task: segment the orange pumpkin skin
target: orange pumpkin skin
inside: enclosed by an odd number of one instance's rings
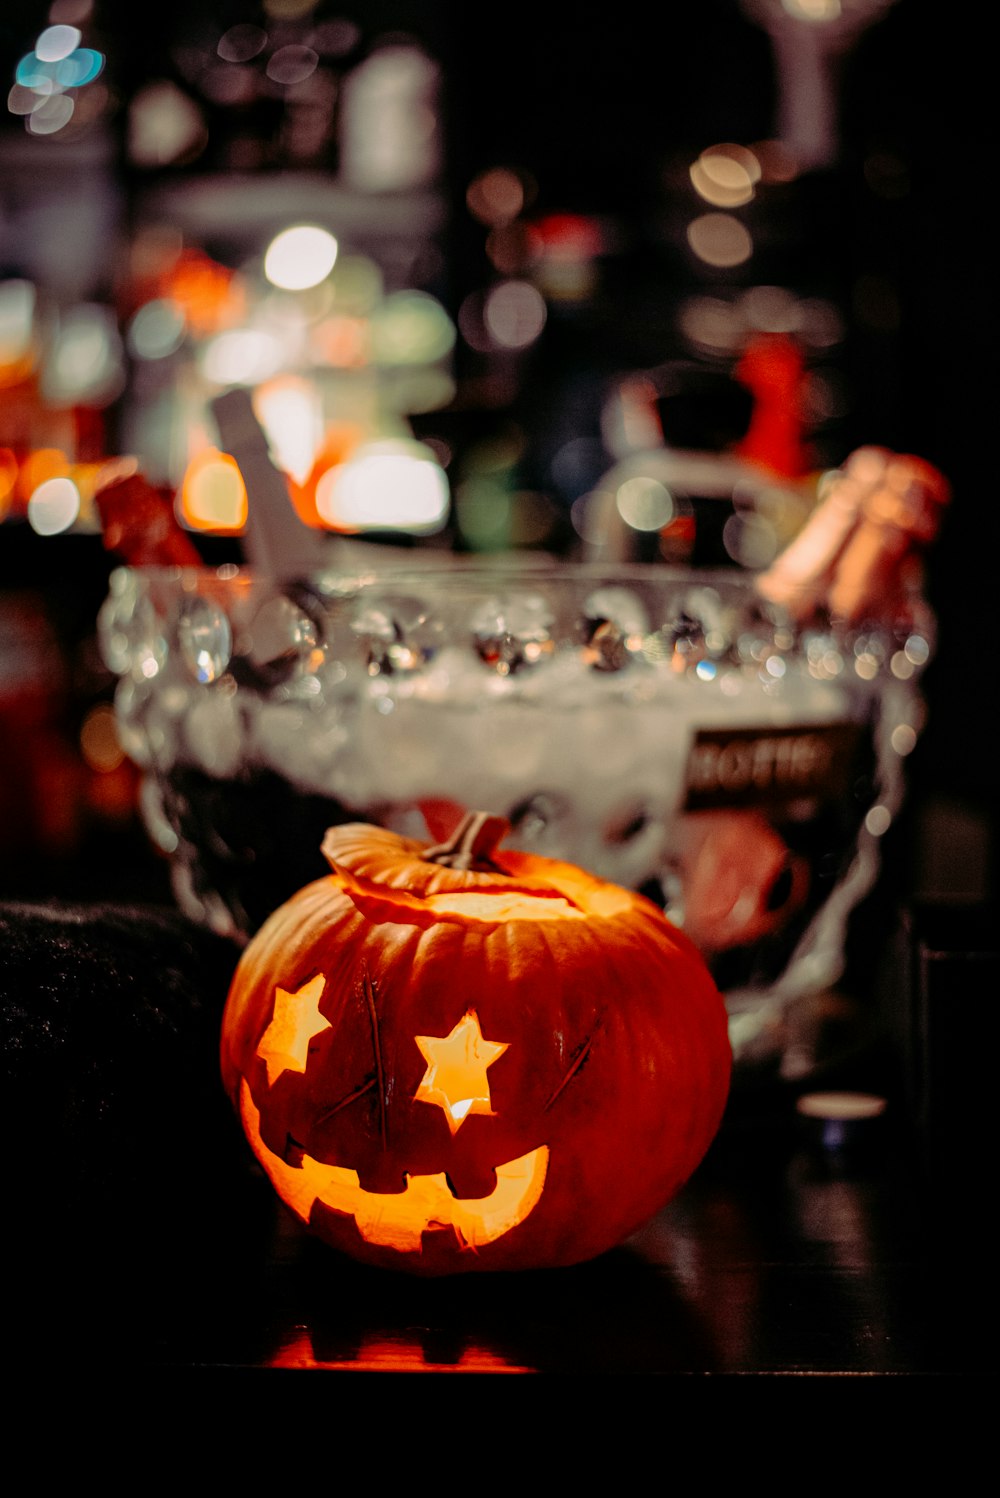
[[[697,949],[649,900],[565,864],[508,850],[492,851],[489,864],[461,870],[428,861],[424,845],[365,823],[332,828],[323,843],[332,874],[305,887],[275,912],[246,947],[235,973],[222,1021],[221,1060],[224,1083],[257,1155],[279,1194],[315,1235],[358,1260],[420,1275],[552,1267],[585,1261],[623,1241],[676,1193],[702,1159],[720,1124],[729,1088],[731,1057],[724,1004]],[[471,1013],[489,1051],[478,1069],[480,1100],[459,1118],[426,1094],[431,1038],[451,1037]],[[402,1242],[389,1228],[409,1192],[430,1194]],[[307,1005],[312,1017],[293,1045],[278,1022]],[[528,1195],[512,1180],[499,1184],[508,1164],[533,1176]],[[520,1203],[505,1212],[492,1207],[505,1193]]]

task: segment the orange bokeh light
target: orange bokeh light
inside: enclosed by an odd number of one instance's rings
[[[183,311],[186,323],[195,336],[205,336],[236,324],[243,318],[246,308],[246,299],[242,282],[232,270],[220,264],[201,251],[194,249],[183,250],[164,278],[161,294],[171,298]]]
[[[18,477],[19,467],[16,456],[10,448],[0,448],[0,520],[7,512]]]
[[[234,458],[209,446],[190,460],[180,487],[179,504],[181,518],[191,529],[219,534],[234,534],[242,530],[246,523],[248,512],[247,492],[241,472]]]
[[[320,513],[316,501],[317,486],[322,478],[348,459],[367,434],[357,423],[335,422],[327,426],[323,440],[308,478],[301,485],[289,476],[288,484],[291,501],[300,519],[312,527],[326,530],[330,528]]]
[[[16,491],[18,499],[25,504],[40,485],[51,479],[66,477],[70,471],[70,462],[65,452],[55,448],[43,448],[31,452],[22,462],[16,478]]]

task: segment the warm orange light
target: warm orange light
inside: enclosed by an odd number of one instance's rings
[[[227,998],[220,1048],[222,1076],[254,1155],[284,1203],[313,1234],[360,1261],[419,1275],[536,1268],[583,1262],[626,1238],[687,1179],[721,1116],[731,1059],[723,1004],[695,944],[667,922],[654,902],[572,865],[499,846],[510,823],[491,812],[423,806],[445,837],[434,845],[363,822],[329,827],[322,846],[331,874],[304,886],[265,922],[243,953]],[[276,987],[303,988],[321,971],[327,975],[321,1006],[334,1028],[309,1044],[304,1073],[286,1070],[269,1086],[265,1051],[275,1037]]]
[[[506,224],[515,219],[525,205],[525,195],[524,184],[516,173],[505,167],[495,167],[476,176],[467,189],[466,200],[470,213],[481,222],[488,225]]]
[[[23,460],[16,478],[16,487],[18,496],[25,504],[40,485],[51,479],[67,477],[70,471],[69,459],[63,451],[53,448],[45,448],[33,451]]]
[[[487,1069],[507,1048],[507,1043],[491,1042],[483,1038],[476,1013],[470,1010],[453,1028],[447,1037],[416,1036],[415,1040],[428,1066],[415,1094],[415,1100],[430,1103],[442,1108],[450,1130],[453,1135],[470,1114],[493,1116]]]
[[[327,316],[313,328],[310,335],[311,351],[317,360],[332,367],[349,369],[365,367],[370,361],[371,347],[371,332],[369,319],[341,313]]]
[[[88,765],[99,774],[106,775],[117,769],[124,759],[124,754],[117,732],[113,707],[107,703],[101,703],[92,708],[85,717],[80,732],[80,745],[83,756]]]
[[[6,514],[18,475],[18,464],[15,454],[8,448],[0,448],[0,520]]]
[[[688,225],[687,238],[691,249],[698,258],[708,264],[720,268],[732,268],[745,262],[752,255],[753,243],[750,233],[743,224],[729,214],[721,212],[711,212],[700,215]]]
[[[265,432],[273,461],[289,478],[300,484],[305,482],[313,467],[323,432],[320,392],[313,381],[290,374],[282,374],[260,385],[253,391],[252,402],[254,411]]]
[[[330,1028],[330,1022],[319,1013],[318,1005],[326,982],[324,974],[320,973],[294,992],[276,986],[274,1009],[271,1021],[261,1039],[257,1054],[265,1061],[269,1086],[273,1084],[285,1070],[295,1070],[301,1074],[305,1072],[310,1042],[317,1035]]]
[[[755,184],[759,181],[761,174],[759,161],[747,148],[732,144],[722,144],[705,149],[689,169],[692,184],[703,199],[716,207],[727,208],[737,207],[750,202],[754,195]]]
[[[38,359],[33,348],[19,358],[6,358],[0,349],[0,389],[14,387],[22,384],[34,373]]]
[[[248,502],[245,484],[237,463],[231,456],[211,447],[197,454],[188,465],[180,488],[180,509],[183,520],[191,529],[221,533],[238,533],[247,522]]]
[[[270,1367],[305,1369],[310,1368],[351,1371],[517,1374],[537,1371],[534,1367],[511,1362],[498,1352],[475,1342],[468,1343],[453,1360],[443,1361],[429,1358],[416,1332],[405,1329],[393,1334],[366,1333],[354,1356],[341,1358],[317,1357],[308,1328],[299,1327],[268,1361]]]
[[[347,422],[333,422],[327,426],[323,440],[310,474],[303,483],[296,482],[294,475],[288,475],[290,498],[302,522],[317,528],[327,528],[327,523],[319,512],[316,502],[317,483],[329,472],[335,469],[349,457],[367,434],[359,425]]]
[[[204,336],[233,325],[241,319],[245,311],[245,293],[241,282],[232,270],[216,262],[201,251],[190,249],[182,252],[165,279],[164,293],[182,308],[188,326],[196,336]]]
[[[307,1224],[316,1204],[353,1218],[366,1242],[403,1253],[420,1253],[423,1232],[453,1230],[461,1248],[476,1250],[508,1233],[529,1215],[541,1197],[548,1165],[548,1147],[542,1146],[496,1167],[497,1185],[487,1197],[466,1199],[453,1197],[445,1174],[405,1176],[405,1189],[398,1193],[376,1193],[361,1189],[357,1171],[344,1167],[325,1165],[303,1152],[296,1167],[289,1165],[265,1145],[260,1132],[260,1116],[245,1079],[240,1085],[240,1112],[246,1135],[257,1157],[283,1201]]]

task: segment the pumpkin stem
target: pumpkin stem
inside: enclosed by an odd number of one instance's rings
[[[510,824],[505,817],[481,811],[471,811],[466,813],[449,838],[424,850],[423,859],[458,870],[467,871],[478,869],[501,872],[489,857],[510,829]]]

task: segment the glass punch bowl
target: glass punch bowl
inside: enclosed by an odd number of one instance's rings
[[[651,896],[700,946],[726,999],[736,1064],[804,1076],[817,1062],[815,1010],[842,1012],[848,923],[879,880],[881,842],[903,802],[905,761],[921,728],[920,674],[931,652],[930,627],[798,628],[756,594],[751,573],[653,566],[447,558],[413,564],[331,569],[288,584],[241,569],[117,569],[98,621],[102,653],[117,677],[116,718],[123,747],[144,773],[140,807],[150,838],[169,857],[175,898],[188,916],[242,942],[299,886],[327,872],[319,847],[327,826],[366,819],[418,838],[439,840],[468,807],[500,812],[511,822],[507,845],[568,860]]]

